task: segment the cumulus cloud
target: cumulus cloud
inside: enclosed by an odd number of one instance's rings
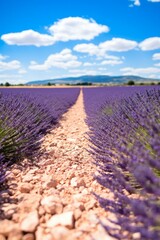
[[[8,58],[8,56],[0,54],[0,61],[2,60],[6,60],[4,59]]]
[[[24,83],[27,81],[24,79],[23,79],[21,75],[17,74],[0,74],[0,83],[4,83],[8,82],[12,84],[13,84],[17,83],[15,84]]]
[[[99,58],[103,58],[113,60],[117,60],[121,59],[119,57],[107,54],[107,52],[111,51],[118,52],[123,52],[128,51],[134,49],[138,45],[137,42],[125,39],[119,38],[112,38],[114,39],[103,42],[98,45],[92,44],[93,43],[85,44],[78,44],[74,46],[73,50],[78,52],[85,53],[86,53],[92,56],[94,55],[98,57]]]
[[[153,66],[160,67],[160,63],[155,63],[157,64],[153,64],[155,65]]]
[[[141,4],[140,0],[129,0],[129,1],[134,3],[132,4],[130,4],[129,7],[140,6]],[[160,2],[160,0],[148,0],[148,2]]]
[[[61,19],[57,22],[56,22],[48,28],[49,34],[42,34],[31,29],[13,33],[8,33],[1,36],[1,39],[10,45],[19,45],[17,46],[26,45],[33,45],[38,47],[43,46],[48,46],[53,45],[56,41],[61,41],[65,42],[71,40],[90,40],[102,33],[104,32],[108,32],[109,30],[108,26],[99,24],[97,23],[92,19],[87,19],[79,17],[70,17]]]
[[[92,19],[87,19],[79,17],[67,17],[69,18],[64,18],[55,23],[51,26],[48,28],[49,32],[53,35],[55,41],[60,41],[79,40],[91,40],[95,37],[104,32],[108,32],[109,31],[109,27],[105,25],[102,25],[97,23]]]
[[[160,0],[147,0],[150,2],[160,2]]]
[[[134,0],[134,5],[136,6],[140,6],[141,5],[139,0]]]
[[[155,53],[154,55],[153,53],[152,59],[155,60],[160,60],[160,53]]]
[[[1,36],[1,39],[7,43],[7,44],[12,45],[33,45],[38,47],[43,46],[48,46],[53,44],[54,42],[54,40],[52,36],[45,34],[41,34],[35,31],[31,30],[26,30],[21,32],[11,33],[5,34]]]
[[[121,60],[105,60],[101,62],[101,65],[111,65],[112,66],[121,64],[124,62]]]
[[[109,75],[112,73],[107,72],[106,69],[103,69],[103,73],[102,72],[102,70],[98,69],[71,69],[73,70],[69,70],[70,75],[74,74],[72,75],[76,76],[87,75],[101,75],[101,74]]]
[[[109,40],[99,44],[99,48],[104,50],[107,51],[123,52],[128,51],[133,49],[137,46],[137,42],[135,41],[125,39],[121,38],[112,38],[112,40]]]
[[[95,63],[85,62],[83,65],[83,66],[88,67],[89,67],[97,64]]]
[[[82,63],[77,60],[77,56],[73,55],[70,49],[65,49],[58,53],[49,55],[48,57],[43,64],[39,64],[34,61],[31,61],[30,64],[29,69],[36,70],[47,70],[53,67],[65,69],[70,68],[74,68],[79,67]]]
[[[151,74],[159,74],[160,72],[160,68],[153,67],[145,68],[137,68],[128,67],[120,69],[121,72],[123,72],[123,75],[140,75],[140,76],[142,75],[146,77],[147,77]]]
[[[71,73],[73,73],[79,75],[96,75],[97,74],[97,70],[93,70],[83,69],[73,69],[68,71]]]
[[[17,70],[21,68],[21,63],[19,61],[15,60],[8,62],[0,61],[0,71]]]
[[[160,48],[160,37],[150,37],[152,38],[148,38],[143,41],[139,44],[140,49],[144,51],[151,50],[155,50]]]
[[[78,44],[73,48],[74,50],[75,51],[83,53],[87,53],[92,56],[93,55],[99,55],[99,49],[97,45],[90,43],[88,44]]]
[[[24,69],[19,69],[18,72],[20,74],[26,74],[28,72]]]
[[[134,3],[132,4],[130,4],[129,7],[138,6],[140,6],[141,5],[140,0],[130,0],[129,1]]]

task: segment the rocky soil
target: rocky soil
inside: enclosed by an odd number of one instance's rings
[[[84,121],[86,117],[84,110],[82,91],[75,104],[62,118],[57,126],[48,134],[43,138],[42,149],[43,154],[39,157],[37,163],[33,165],[27,165],[21,166],[15,165],[11,171],[11,173],[8,177],[9,183],[9,189],[0,192],[0,240],[92,240],[107,240],[112,239],[104,230],[99,221],[109,223],[107,219],[108,215],[99,205],[92,192],[101,193],[101,196],[107,196],[110,194],[104,189],[92,178],[96,170],[92,162],[92,158],[86,150],[88,147],[88,142],[85,134],[88,130],[87,126]]]

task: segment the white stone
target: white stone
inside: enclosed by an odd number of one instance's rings
[[[77,182],[77,178],[72,178],[70,182],[71,186],[73,187],[77,187],[78,183]]]
[[[34,232],[36,228],[39,223],[38,212],[36,211],[34,211],[30,213],[22,220],[21,225],[21,227],[20,225],[22,231],[29,232]]]
[[[46,225],[47,225],[47,227],[51,228],[55,226],[60,225],[64,226],[70,229],[72,229],[74,226],[74,215],[72,211],[68,211],[70,212],[65,212],[61,214],[57,214],[51,217],[49,221],[48,221]]]
[[[53,214],[58,213],[62,213],[63,207],[63,205],[59,202],[57,202],[58,199],[53,196],[48,196],[44,198],[43,198],[41,202],[41,204],[44,208],[47,213]]]
[[[87,211],[91,209],[92,209],[97,206],[97,201],[93,199],[91,200],[85,204],[85,208]]]
[[[47,190],[51,188],[56,188],[56,187],[58,183],[59,182],[55,181],[57,180],[52,177],[50,177],[46,175],[44,180],[44,178],[43,177],[44,184],[43,182],[43,187],[46,191]]]
[[[33,175],[31,174],[27,174],[27,175],[23,177],[23,180],[24,182],[28,182],[32,181],[33,177]]]
[[[28,193],[33,189],[33,185],[29,183],[24,183],[20,185],[19,191],[22,193]]]
[[[13,231],[9,233],[7,240],[22,240],[22,238],[23,235],[21,231],[19,230],[13,230]],[[27,240],[28,239],[23,239],[23,240]]]
[[[4,203],[2,209],[3,212],[4,210],[5,216],[6,218],[11,219],[12,216],[15,212],[16,214],[17,206],[16,204]]]
[[[56,226],[56,227],[51,229],[51,232],[53,239],[60,240],[65,239],[68,235],[69,237],[69,231],[66,227],[62,226]]]
[[[10,232],[12,232],[14,230],[18,229],[18,224],[16,224],[12,221],[8,220],[1,220],[0,223],[0,234],[5,235],[3,236],[8,236]]]
[[[4,236],[0,234],[0,240],[6,240],[5,236]]]

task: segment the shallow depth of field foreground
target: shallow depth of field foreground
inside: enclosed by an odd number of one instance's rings
[[[0,89],[0,198],[0,240],[78,240],[147,239],[160,239],[160,206],[159,202],[160,192],[160,86],[135,86],[130,87],[68,88],[38,89]]]

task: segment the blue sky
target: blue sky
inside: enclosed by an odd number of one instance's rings
[[[77,1],[73,0],[61,0],[57,1],[51,0],[29,0],[25,1],[19,0],[0,0],[0,83],[4,83],[8,81],[11,83],[24,83],[33,80],[57,78],[72,76],[104,74],[111,75],[136,75],[153,78],[160,78],[160,29],[159,25],[160,19],[160,0],[81,0]]]

